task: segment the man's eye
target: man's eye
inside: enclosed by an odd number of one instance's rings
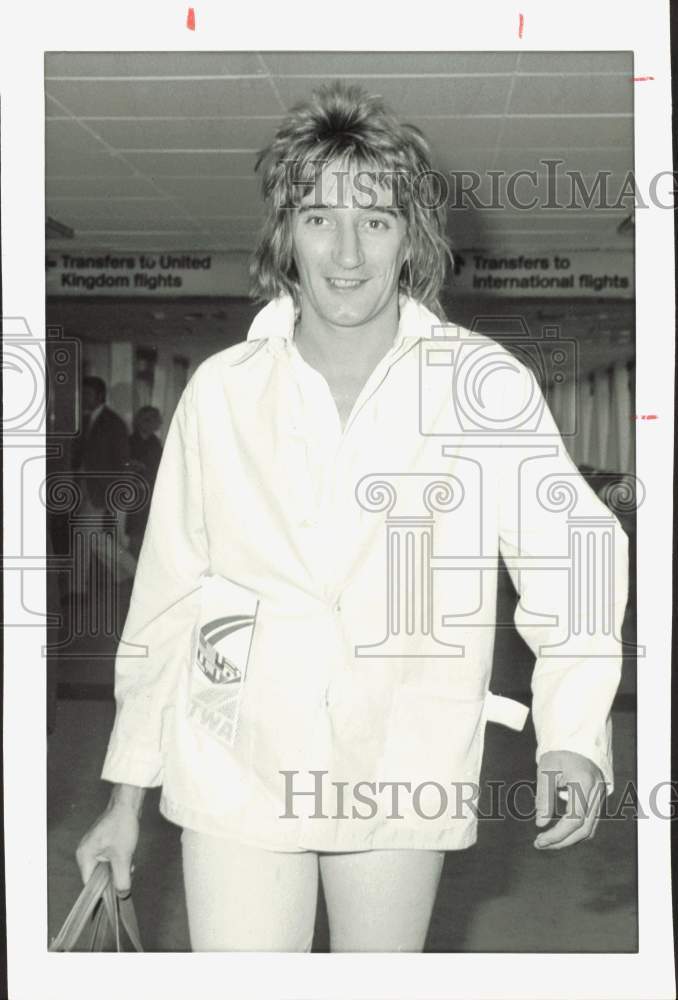
[[[388,225],[383,219],[379,218],[375,218],[367,220],[367,227],[375,231],[381,229],[388,229]]]
[[[317,215],[309,215],[307,218],[307,224],[313,226],[321,226],[328,221],[325,216]]]

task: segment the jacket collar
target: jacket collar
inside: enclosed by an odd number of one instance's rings
[[[282,295],[270,302],[256,314],[248,332],[247,341],[268,340],[272,338],[281,338],[284,342],[293,340],[296,319],[294,303],[290,295]],[[400,313],[398,329],[394,342],[394,348],[406,341],[431,338],[435,327],[440,327],[443,321],[419,302],[402,294],[399,301]]]

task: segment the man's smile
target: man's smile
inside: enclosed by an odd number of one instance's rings
[[[330,287],[339,290],[350,290],[358,288],[365,284],[368,279],[358,279],[338,278],[328,277],[326,280]]]

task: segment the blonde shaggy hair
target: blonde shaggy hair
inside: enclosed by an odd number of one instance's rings
[[[293,256],[293,232],[294,210],[306,193],[314,188],[320,169],[332,163],[365,173],[384,187],[390,187],[396,199],[393,206],[405,216],[410,249],[399,278],[400,290],[417,300],[445,319],[439,299],[451,253],[445,234],[445,211],[440,202],[440,185],[432,166],[431,149],[418,128],[400,122],[377,96],[371,96],[359,87],[336,83],[313,92],[310,99],[296,105],[279,127],[272,141],[258,156],[255,171],[259,174],[267,213],[251,269],[254,297],[267,302],[282,294],[290,294],[299,308],[299,283]]]

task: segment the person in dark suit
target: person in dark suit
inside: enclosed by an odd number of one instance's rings
[[[115,474],[123,471],[130,457],[127,426],[121,417],[106,404],[106,384],[100,377],[88,376],[82,382],[82,414],[81,433],[74,446],[72,454],[72,467],[74,471],[94,472],[93,477],[87,477],[84,482],[85,498],[94,509],[104,511],[106,491],[114,480]]]
[[[162,454],[162,444],[156,433],[162,423],[161,412],[154,406],[142,406],[135,415],[133,432],[129,439],[130,455],[130,470],[139,472],[145,480],[149,489],[148,498],[140,510],[131,512],[127,515],[126,530],[129,540],[128,549],[134,556],[138,558],[149,514],[150,500]]]
[[[103,572],[108,582],[106,586],[113,585],[116,589],[122,580],[132,578],[137,560],[123,547],[118,512],[107,500],[107,493],[117,482],[129,482],[129,435],[126,423],[113,409],[106,405],[106,384],[100,377],[88,376],[83,379],[81,397],[81,431],[74,443],[71,453],[71,467],[82,492],[78,514],[86,516],[88,553],[80,553],[81,564],[71,583],[71,593],[85,595],[91,604],[82,614],[95,614],[95,609],[104,598],[99,591]],[[111,555],[111,538],[115,549]],[[96,614],[99,621],[100,607]]]

